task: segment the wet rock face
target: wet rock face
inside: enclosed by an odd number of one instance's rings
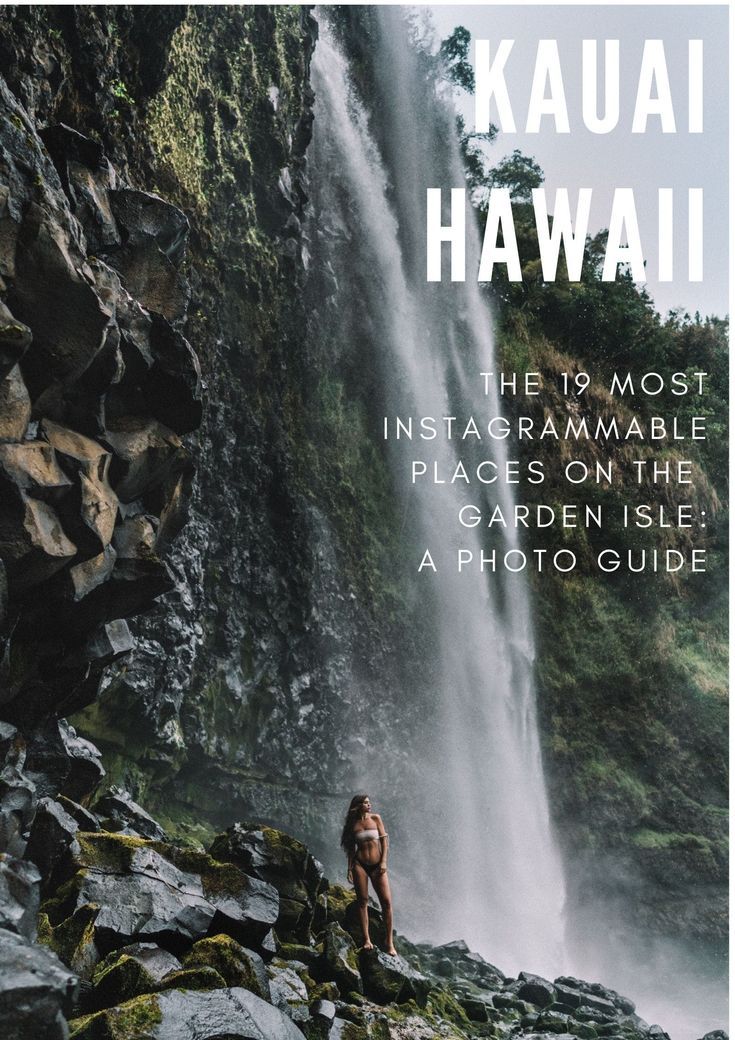
[[[29,730],[50,715],[82,707],[94,699],[104,666],[130,652],[133,645],[123,620],[145,609],[173,583],[159,554],[159,535],[171,536],[171,514],[183,511],[182,480],[191,482],[192,462],[177,435],[197,428],[202,414],[200,369],[196,354],[177,326],[185,316],[189,292],[181,270],[189,231],[187,216],[162,198],[130,187],[111,164],[100,144],[62,123],[51,123],[40,133],[31,117],[0,78],[0,551],[8,581],[2,621],[2,717]]]
[[[202,418],[200,362],[181,330],[190,294],[182,271],[189,231],[187,216],[159,196],[133,187],[106,155],[104,145],[52,115],[59,60],[37,43],[33,16],[3,26],[0,69],[0,653],[0,1014],[7,1037],[66,1037],[75,975],[49,950],[27,943],[36,936],[39,897],[76,875],[83,857],[78,833],[100,831],[100,819],[87,808],[104,774],[98,749],[58,717],[94,701],[105,667],[128,656],[134,645],[126,620],[150,605],[173,584],[160,553],[183,525],[194,464],[178,435],[195,430]],[[60,931],[69,964],[88,973],[105,950],[104,936],[128,922],[113,901],[97,924],[98,912],[85,905]],[[113,792],[99,807],[106,825],[125,833],[164,838],[164,831],[123,792]],[[125,885],[90,869],[83,898],[105,898]],[[190,916],[220,917],[237,895],[211,906],[201,887]],[[150,930],[175,929],[159,896],[159,920]],[[85,37],[94,50],[102,42],[93,32]]]

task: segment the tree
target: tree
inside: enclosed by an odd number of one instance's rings
[[[544,175],[541,168],[534,158],[522,154],[517,148],[512,154],[504,159],[496,166],[489,170],[489,178],[491,187],[504,187],[510,190],[511,200],[516,203],[531,203],[532,198],[531,189],[540,187],[544,180]]]
[[[440,45],[439,54],[445,78],[468,93],[474,93],[474,70],[468,58],[471,34],[464,26],[458,26]]]

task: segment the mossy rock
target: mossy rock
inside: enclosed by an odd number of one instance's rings
[[[194,944],[191,950],[183,959],[183,964],[186,969],[205,968],[213,969],[224,981],[225,985],[247,989],[266,1001],[270,1001],[270,993],[265,965],[258,954],[242,946],[229,936],[222,934],[200,940]]]
[[[67,966],[71,968],[83,979],[90,979],[101,957],[100,952],[95,941],[94,926],[100,907],[95,904],[85,904],[73,916],[62,920],[56,927],[51,924],[48,913],[44,912],[40,915],[43,920],[43,938],[39,935],[39,940],[52,949]]]
[[[147,995],[131,1000],[120,1006],[70,1021],[70,1040],[143,1040],[153,1034],[154,1027],[162,1021],[162,1017],[157,996]]]
[[[159,982],[138,960],[123,953],[116,960],[106,958],[110,963],[103,962],[96,970],[93,979],[94,990],[89,996],[87,1005],[97,1010],[113,1006],[142,995],[155,993],[159,987]]]
[[[310,993],[310,997],[311,1001],[323,1000],[336,1001],[340,999],[340,995],[339,988],[335,982],[330,981],[315,984]]]
[[[279,915],[275,927],[276,932],[280,939],[286,942],[290,940],[307,940],[311,932],[314,915],[314,907],[309,901],[304,887],[304,901],[286,896],[281,892],[279,900]]]
[[[381,1004],[394,1003],[403,1003],[414,1000],[424,1007],[433,984],[429,978],[412,968],[410,964],[400,956],[392,957],[377,949],[367,950],[362,949],[359,956],[359,966],[366,994],[372,999]]]
[[[363,993],[363,984],[358,961],[357,951],[350,935],[335,922],[331,922],[326,928],[324,942],[324,951],[319,965],[322,978],[334,981],[343,995],[353,992]]]
[[[255,1040],[299,1040],[302,1035],[292,1021],[279,1010],[245,989],[235,987],[202,991],[184,991],[177,989],[136,998],[116,1007],[71,1021],[71,1040],[172,1040],[204,1040],[210,1038],[240,1037]]]
[[[210,930],[226,931],[240,941],[248,943],[262,940],[277,918],[279,906],[277,890],[267,882],[249,877],[233,863],[220,863],[207,854],[166,843],[107,833],[86,834],[80,839],[76,873],[43,908],[52,927],[79,916],[84,906],[98,904],[99,913],[92,925],[95,940],[103,953],[130,944],[142,935],[170,949],[187,950],[193,939],[205,937]],[[68,941],[59,952],[68,963],[73,954]],[[77,923],[64,926],[74,932],[79,930]],[[184,908],[191,908],[193,913],[181,916]],[[192,920],[196,921],[195,931],[191,932]]]
[[[326,911],[327,921],[334,921],[344,927],[347,911],[350,905],[355,902],[355,895],[354,891],[338,884],[330,884],[325,894],[326,900]]]
[[[210,854],[221,860],[234,863],[248,873],[272,884],[278,889],[285,910],[279,922],[281,932],[295,931],[306,913],[310,917],[316,898],[328,886],[322,868],[302,842],[286,833],[271,827],[252,823],[238,823],[216,837],[210,848]]]
[[[309,946],[297,943],[281,943],[279,949],[279,954],[284,960],[293,961],[291,960],[299,961],[307,965],[313,964],[322,954],[323,950],[323,946]]]
[[[570,1020],[568,1031],[582,1040],[594,1040],[598,1035],[597,1031],[590,1023],[575,1022]]]
[[[221,974],[214,967],[204,966],[197,966],[180,970],[172,973],[165,978],[158,988],[162,991],[172,989],[177,989],[197,991],[221,988],[226,988],[228,984]]]
[[[427,1004],[427,1010],[443,1019],[447,1020],[453,1023],[468,1024],[468,1016],[464,1008],[450,990],[442,987],[441,989],[432,989]]]
[[[135,851],[150,848],[183,872],[200,875],[205,896],[228,895],[239,891],[243,883],[243,873],[234,863],[218,861],[210,855],[195,848],[109,832],[78,834],[80,852],[77,858],[78,867],[89,867],[124,872],[130,868]]]
[[[119,872],[123,872],[130,867],[133,855],[136,850],[153,844],[143,838],[107,832],[84,832],[76,834],[80,849],[76,859],[79,867],[95,867]]]
[[[52,946],[54,930],[50,923],[48,914],[43,912],[38,915],[37,930],[37,941],[43,945]]]

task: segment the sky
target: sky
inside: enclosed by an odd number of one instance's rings
[[[608,226],[614,187],[634,188],[644,255],[647,261],[648,290],[662,314],[674,308],[724,316],[728,308],[728,9],[726,5],[458,5],[429,7],[440,39],[448,36],[457,25],[464,25],[473,35],[470,57],[474,65],[474,39],[489,39],[491,56],[503,38],[515,41],[504,70],[517,131],[499,134],[489,153],[493,164],[516,149],[534,157],[544,171],[548,198],[553,202],[555,188],[568,187],[573,214],[579,187],[593,188],[590,231]],[[581,92],[582,40],[597,39],[600,56],[605,38],[620,40],[620,121],[615,131],[601,136],[588,131],[582,121]],[[631,134],[631,125],[645,39],[660,39],[664,41],[677,133],[663,134],[659,119],[649,119],[647,133]],[[540,133],[524,133],[538,41],[556,39],[559,51],[571,133],[557,134],[551,117],[542,119]],[[688,282],[687,259],[688,188],[704,189],[704,275],[702,283]],[[688,134],[688,39],[704,40],[704,133]],[[674,189],[674,281],[658,283],[658,187]],[[458,94],[457,101],[469,128],[474,128],[474,100]],[[490,118],[498,122],[493,100]]]

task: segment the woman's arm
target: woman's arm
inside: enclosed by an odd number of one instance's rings
[[[378,840],[380,843],[381,851],[380,868],[381,872],[387,871],[387,863],[389,844],[389,839],[381,817],[376,814],[375,821],[378,831]]]
[[[352,882],[354,860],[356,855],[356,846],[353,846],[352,850],[347,853],[347,878],[348,882]]]

